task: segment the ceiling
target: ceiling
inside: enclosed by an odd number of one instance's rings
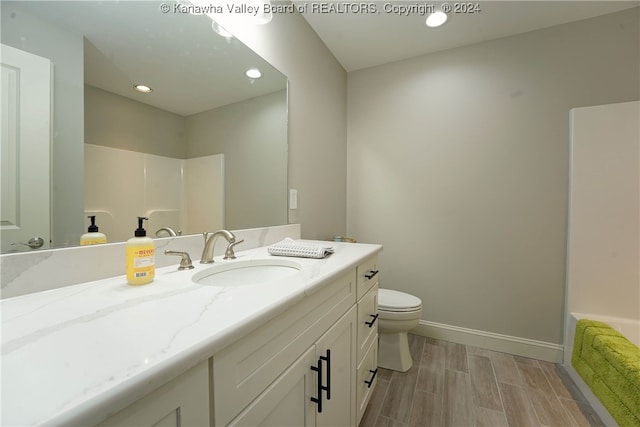
[[[430,5],[437,8],[443,2],[405,1],[389,1],[375,0],[375,11],[370,10],[342,13],[336,4],[334,11],[314,9],[309,4],[303,16],[344,68],[349,72],[421,55],[522,33],[615,12],[640,5],[640,1],[479,1],[479,12],[450,14],[448,22],[437,30],[426,27],[425,16],[418,13],[403,15],[393,12],[402,10],[397,6]],[[362,4],[341,2],[345,4]]]
[[[213,32],[211,19],[204,15],[194,15],[187,13],[161,13],[162,4],[174,4],[175,0],[152,0],[134,1],[130,0],[80,1],[2,1],[2,12],[13,18],[13,26],[9,31],[17,32],[19,39],[29,41],[32,28],[21,24],[27,19],[26,14],[38,17],[43,22],[42,31],[47,32],[47,24],[84,37],[84,75],[85,83],[179,115],[186,116],[285,89],[287,78],[235,38],[226,39]],[[245,76],[245,70],[255,67],[262,69],[263,77],[253,81]],[[143,94],[133,90],[133,85],[139,82],[154,88],[153,93]]]
[[[184,13],[160,13],[162,3],[173,4],[178,0],[115,1],[10,1],[2,0],[2,12],[18,13],[26,12],[43,17],[57,25],[85,37],[85,81],[92,85],[184,116],[283,89],[286,85],[286,78],[235,38],[225,39],[212,32],[211,21],[207,16]],[[440,6],[441,2],[386,0],[372,0],[367,3],[300,0],[293,0],[297,7],[307,3],[303,16],[346,70],[353,71],[394,61],[516,34],[614,12],[639,5],[640,1],[479,1],[479,12],[471,14],[453,14],[443,28],[431,29],[424,25],[425,15],[418,13],[403,15],[394,13],[401,6]],[[262,69],[264,76],[253,82],[244,76],[244,70],[256,66]],[[139,94],[131,90],[133,83],[144,83],[156,89],[150,94]],[[339,13],[345,5],[373,7],[377,10]],[[334,9],[313,10],[317,4],[334,5]],[[198,2],[226,3],[232,0],[198,0]],[[267,0],[233,0],[237,3]],[[392,5],[395,10],[385,10],[385,5]],[[283,0],[270,0],[275,4]],[[21,31],[18,21],[16,31]]]

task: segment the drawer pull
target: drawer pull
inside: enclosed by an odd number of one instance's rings
[[[379,273],[379,270],[370,270],[369,274],[365,274],[364,276],[369,280],[370,280]]]
[[[378,371],[378,368],[374,369],[376,370],[369,370],[369,372],[373,374],[370,380],[366,381],[366,380],[364,381],[368,388],[371,388]]]
[[[376,315],[371,314],[370,317],[372,317],[372,320],[370,321],[365,322],[366,326],[367,324],[369,328],[372,328],[377,319],[379,315],[380,314],[374,314]]]
[[[326,356],[320,356],[318,360],[318,367],[312,365],[310,369],[317,372],[317,397],[311,397],[310,400],[317,404],[318,413],[322,413],[322,390],[326,391],[327,396],[327,400],[330,400],[331,370],[330,351],[328,348],[326,351]],[[323,361],[326,362],[327,367],[326,372],[326,376],[327,382],[326,386],[322,385],[323,373]]]
[[[318,413],[322,413],[322,388],[323,390],[322,383],[322,360],[318,358],[318,367],[312,365],[310,368],[313,371],[317,372],[317,397],[311,397],[310,400],[317,404]]]
[[[327,381],[326,386],[322,386],[321,389],[326,391],[326,399],[329,400],[331,399],[331,358],[330,351],[328,348],[326,351],[326,356],[320,356],[320,361],[326,361],[326,379]]]

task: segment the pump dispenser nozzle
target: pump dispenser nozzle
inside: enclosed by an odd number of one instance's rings
[[[91,220],[91,225],[88,226],[87,233],[83,234],[80,238],[80,245],[92,245],[96,244],[107,243],[106,237],[104,233],[100,233],[98,227],[95,223],[96,215],[92,215],[87,217]]]
[[[138,227],[135,231],[135,237],[145,237],[146,235],[146,231],[143,227],[143,221],[150,219],[147,217],[137,217],[138,219]]]
[[[88,228],[88,232],[98,232],[99,230],[98,226],[95,225],[95,220],[96,216],[94,215],[88,216],[91,222],[91,224]]]

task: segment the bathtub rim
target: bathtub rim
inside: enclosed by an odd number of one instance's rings
[[[585,319],[600,321],[606,323],[614,329],[621,333],[631,342],[640,348],[640,319],[625,318],[613,316],[583,313],[577,312],[570,312],[567,324],[568,328],[567,332],[571,333],[571,339],[574,336],[576,320]],[[632,325],[629,327],[635,329],[631,334],[626,327],[623,331],[623,325]],[[573,346],[573,341],[565,343]]]
[[[600,321],[605,322],[617,330],[620,323],[638,325],[640,335],[640,320],[603,315],[581,313],[577,312],[571,312],[567,314],[566,325],[563,364],[564,368],[594,410],[606,426],[619,426],[608,411],[583,380],[579,373],[575,370],[571,364],[571,358],[573,350],[573,345],[575,333],[575,327],[578,320],[585,319]],[[635,342],[631,338],[625,335],[631,342]]]

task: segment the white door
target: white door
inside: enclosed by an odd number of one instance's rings
[[[322,394],[322,412],[316,412],[316,426],[331,427],[347,427],[356,425],[356,398],[355,387],[356,383],[357,321],[357,311],[355,305],[327,331],[316,343],[316,358],[323,358],[323,374],[321,379],[326,389]]]
[[[0,128],[1,139],[0,168],[0,239],[2,252],[30,250],[40,247],[48,249],[50,240],[50,202],[49,198],[50,178],[50,149],[52,92],[51,87],[51,61],[6,45],[0,44],[1,77],[0,106],[1,123]]]

